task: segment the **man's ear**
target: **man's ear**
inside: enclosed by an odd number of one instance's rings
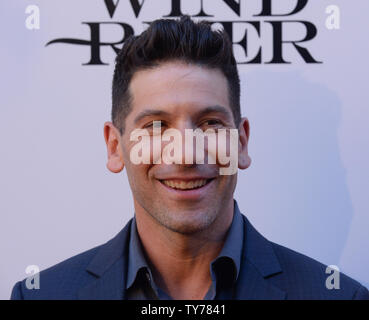
[[[123,170],[124,166],[123,156],[121,142],[121,135],[119,130],[114,126],[112,122],[104,122],[104,135],[105,141],[107,148],[107,152],[108,160],[106,165],[109,170],[114,173],[118,173]]]
[[[250,132],[249,122],[247,118],[245,117],[246,118],[241,118],[239,129],[239,150],[238,163],[238,167],[241,169],[246,169],[250,166],[251,162],[251,159],[248,153],[248,144]]]

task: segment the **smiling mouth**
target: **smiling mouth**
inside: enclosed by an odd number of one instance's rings
[[[187,181],[181,180],[160,180],[161,183],[170,188],[177,190],[191,190],[198,189],[203,187],[212,181],[214,179],[198,179],[194,180]]]

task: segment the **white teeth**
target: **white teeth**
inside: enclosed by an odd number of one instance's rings
[[[163,183],[168,186],[172,188],[185,190],[197,188],[201,187],[207,183],[207,179],[197,179],[199,180],[186,181],[162,180]]]

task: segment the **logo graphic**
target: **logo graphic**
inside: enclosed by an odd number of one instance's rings
[[[247,1],[225,0],[216,1],[223,2],[236,19],[229,21],[218,20],[214,14],[210,14],[211,3],[214,7],[215,0],[207,1],[207,13],[204,9],[203,0],[198,0],[201,7],[200,11],[191,17],[210,20],[214,24],[220,25],[229,36],[235,49],[241,53],[241,58],[236,54],[237,64],[289,64],[293,62],[287,59],[284,52],[286,47],[292,47],[299,58],[306,63],[323,63],[315,58],[306,46],[308,42],[316,37],[318,31],[314,23],[304,20],[295,20],[291,17],[302,12],[308,4],[308,0],[287,0],[290,10],[283,12],[277,12],[272,5],[277,0],[252,0],[260,3],[261,11],[252,14],[249,20],[243,20],[243,16],[247,13],[245,9]],[[126,39],[130,36],[135,34],[134,28],[128,23],[120,21],[104,21],[102,22],[82,22],[88,29],[90,37],[86,39],[66,38],[60,38],[49,41],[46,46],[59,43],[66,44],[87,46],[90,51],[90,60],[82,65],[108,65],[103,60],[101,53],[101,47],[111,47],[117,54]],[[157,1],[158,5],[164,4],[166,9],[166,1],[170,2],[171,7],[169,15],[163,12],[162,18],[177,18],[188,13],[182,11],[181,0],[167,0],[165,1]],[[145,25],[151,22],[143,21],[140,15],[143,7],[146,3],[154,0],[129,0],[135,18],[141,20]],[[102,29],[117,27],[122,31],[122,35],[114,41],[110,42],[101,38]],[[105,6],[111,20],[115,17],[120,1],[104,0]],[[271,42],[272,47],[271,58],[265,58],[265,50],[262,45],[258,48],[254,47],[259,40],[266,39]],[[302,27],[306,34],[295,39],[287,38],[286,32]],[[242,39],[236,42],[233,35],[240,32],[243,34]]]

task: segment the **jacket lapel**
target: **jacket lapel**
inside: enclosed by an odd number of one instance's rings
[[[255,229],[244,215],[242,215],[244,219],[244,240],[241,267],[235,297],[236,299],[245,300],[251,299],[256,300],[281,300],[286,298],[286,293],[272,284],[268,281],[272,276],[281,273],[282,271],[281,267],[272,247],[271,243],[260,234]],[[239,210],[237,206],[236,204],[236,210]]]
[[[87,300],[120,300],[125,298],[125,290],[126,282],[128,249],[130,232],[131,219],[118,235],[101,247],[101,248],[88,266],[86,270],[96,278],[86,286],[80,289],[78,295],[78,299]]]
[[[236,295],[235,299],[240,300],[282,300],[286,299],[286,293],[280,289],[273,285],[267,282],[263,276],[261,276],[256,267],[250,262],[246,260],[246,265],[242,269],[236,291]]]

